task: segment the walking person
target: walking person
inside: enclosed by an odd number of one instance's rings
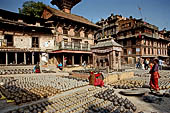
[[[139,57],[137,63],[136,68],[140,69],[139,68],[141,67],[141,63],[139,62],[141,62]]]
[[[160,77],[159,73],[158,70],[159,72],[159,67],[158,63],[159,63],[158,59],[155,59],[154,62],[154,64],[151,70],[150,71],[151,76],[150,79],[150,89],[152,92],[152,89],[156,91],[157,92],[159,92],[160,88],[159,90],[158,80]]]

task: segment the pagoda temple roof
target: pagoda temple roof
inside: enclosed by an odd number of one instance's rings
[[[101,27],[93,23],[87,19],[81,16],[80,16],[73,14],[63,12],[63,11],[52,8],[49,6],[47,6],[46,9],[52,13],[52,15],[59,17],[60,17],[71,20],[77,22],[89,25],[97,28],[101,28]]]
[[[101,48],[106,47],[121,47],[123,46],[114,41],[114,39],[109,39],[111,40],[101,41],[96,44],[96,45],[91,47],[91,49]]]

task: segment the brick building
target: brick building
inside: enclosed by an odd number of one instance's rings
[[[0,10],[0,56],[1,54],[0,63],[2,65],[16,65],[23,64],[27,65],[34,64],[41,61],[39,60],[44,56],[48,58],[56,57],[58,62],[66,63],[68,65],[73,65],[77,64],[80,65],[84,60],[88,63],[92,63],[92,53],[90,48],[94,43],[94,32],[101,27],[91,22],[85,18],[71,13],[71,8],[82,0],[52,0],[51,3],[58,6],[60,10],[57,10],[48,6],[44,10],[41,18],[36,18],[3,10]]]
[[[0,65],[26,65],[35,64],[40,61],[41,55],[42,53],[50,51],[54,48],[54,40],[52,32],[50,28],[45,27],[45,21],[44,19],[36,18],[19,14],[7,11],[0,9]],[[46,43],[49,45],[45,46],[45,44]]]
[[[71,0],[73,1],[67,0],[53,0],[50,2],[54,5],[58,6],[60,10],[56,10],[56,9],[50,7],[46,7],[44,10],[42,17],[42,18],[46,19],[49,24],[52,28],[56,30],[55,39],[56,37],[56,45],[54,49],[49,55],[50,59],[52,57],[56,57],[58,60],[58,62],[62,62],[64,64],[65,61],[67,65],[71,65],[82,64],[83,61],[86,61],[86,63],[92,63],[92,53],[90,48],[92,44],[93,46],[94,44],[94,32],[101,27],[91,22],[85,18],[84,17],[73,14],[71,14],[71,8],[75,5],[81,1],[82,0]],[[66,60],[66,61],[64,60],[65,58]]]
[[[158,27],[155,26],[143,21],[142,19],[136,19],[131,17],[129,18],[123,18],[125,17],[115,15],[115,17],[113,14],[105,20],[102,20],[104,24],[103,25],[103,29],[101,29],[101,31],[98,31],[95,36],[96,38],[96,40],[100,40],[102,38],[109,38],[109,36],[110,36],[114,37],[115,41],[122,45],[123,47],[122,55],[123,63],[133,64],[136,63],[136,62],[138,58],[146,59],[161,58],[159,59],[166,60],[168,57],[168,53],[167,55],[168,48],[169,38],[164,35],[164,32],[159,31]],[[113,20],[113,18],[117,18],[115,19],[114,19],[113,23],[110,23],[110,20]],[[100,25],[101,21],[96,24]],[[115,31],[114,34],[110,31]],[[101,33],[102,30],[103,33]]]

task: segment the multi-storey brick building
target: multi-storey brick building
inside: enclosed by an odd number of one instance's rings
[[[41,55],[43,53],[50,51],[54,48],[54,40],[53,35],[51,29],[45,27],[45,21],[44,19],[36,18],[15,13],[7,11],[0,9],[0,64],[3,65],[19,65],[23,64],[26,65],[35,64],[40,61]]]
[[[120,18],[115,21],[115,23],[117,26],[118,27],[110,26],[114,24],[112,22],[110,25],[109,18],[113,17],[112,18],[117,17],[117,14],[116,16],[110,15],[112,16],[105,20],[104,19],[104,23],[108,23],[102,28],[103,33],[101,36],[98,34],[101,34],[100,30],[96,35],[98,41],[101,37],[105,38],[109,38],[109,36],[110,36],[114,37],[117,42],[122,45],[123,45],[122,58],[123,58],[125,63],[132,64],[134,64],[138,58],[148,59],[159,58],[163,60],[165,60],[168,58],[167,49],[168,51],[167,47],[169,42],[169,38],[165,37],[164,33],[159,31],[158,27],[155,26],[145,22],[143,20],[139,19],[131,18],[133,17],[128,18],[124,18],[119,16]],[[115,35],[110,34],[110,30],[111,32],[114,28],[116,32]],[[106,27],[109,26],[111,27]]]
[[[92,45],[94,45],[94,32],[101,27],[91,22],[85,18],[84,17],[73,14],[71,14],[71,8],[75,5],[81,1],[82,0],[71,0],[73,1],[67,0],[52,0],[51,4],[58,6],[60,10],[56,10],[56,9],[50,7],[46,7],[43,13],[42,18],[46,19],[49,24],[49,26],[52,26],[56,31],[56,37],[55,35],[56,41],[56,48],[50,53],[50,57],[57,57],[58,61],[63,63],[64,65],[65,60],[63,59],[67,59],[66,64],[69,65],[81,64],[84,61],[86,61],[86,63],[92,63],[92,53],[90,47]]]
[[[74,14],[71,14],[71,8],[82,0],[52,0],[52,4],[58,6],[60,10],[57,10],[48,6],[45,8],[41,18],[36,18],[2,10],[0,10],[0,52],[1,56],[0,60],[0,64],[4,65],[17,64],[34,64],[40,61],[42,55],[44,55],[48,58],[56,57],[59,62],[65,63],[65,61],[67,65],[81,64],[84,60],[87,63],[92,63],[92,53],[90,47],[92,45],[94,45],[94,32],[101,27],[96,25],[85,18],[81,16],[78,16]],[[47,53],[46,54],[41,53]]]

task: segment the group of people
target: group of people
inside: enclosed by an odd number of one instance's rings
[[[152,68],[150,67],[152,67],[154,63],[153,60],[145,59],[144,60],[139,58],[138,59],[136,66],[137,69],[144,69],[147,70]],[[163,62],[160,58],[158,61],[159,61],[158,64],[159,70],[162,70]]]
[[[152,65],[152,61],[150,61],[147,59],[144,60],[144,61],[141,59],[139,57],[136,65],[136,68],[141,69],[142,69],[149,70],[147,69],[151,66],[149,65]]]

